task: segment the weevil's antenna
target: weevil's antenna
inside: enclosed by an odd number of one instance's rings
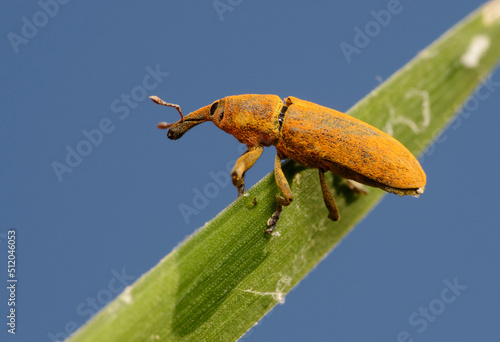
[[[168,103],[160,99],[159,97],[155,96],[150,96],[150,99],[154,102],[159,105],[162,105],[168,107],[172,107],[176,109],[179,113],[181,117],[182,118],[178,121],[174,123],[161,122],[156,126],[160,129],[166,129],[170,127],[179,122],[183,122],[183,115],[180,106],[176,104]]]

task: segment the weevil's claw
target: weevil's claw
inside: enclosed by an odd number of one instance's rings
[[[267,224],[269,227],[269,228],[265,230],[265,233],[269,234],[273,232],[280,217],[282,210],[282,205],[278,204],[276,212],[274,212],[272,216],[268,219]]]
[[[238,197],[242,196],[245,192],[245,188],[244,175],[241,177],[239,177],[237,173],[233,170],[231,175],[232,177],[232,181],[233,185],[237,188],[238,193]]]
[[[368,189],[362,184],[358,182],[351,180],[346,180],[348,187],[353,191],[359,194],[366,195],[368,194]]]
[[[243,196],[245,192],[245,188],[244,184],[242,185],[241,185],[237,187],[238,195],[237,197]]]
[[[338,211],[336,215],[332,215],[332,213],[329,213],[328,218],[335,222],[339,220],[340,218],[340,216],[338,215]]]

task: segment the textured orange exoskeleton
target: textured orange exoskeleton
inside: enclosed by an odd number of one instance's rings
[[[341,112],[293,97],[288,97],[284,103],[277,95],[268,95],[246,94],[226,97],[199,109],[183,117],[179,106],[165,102],[154,96],[150,97],[155,103],[176,108],[181,115],[181,120],[173,124],[161,123],[157,127],[164,129],[169,128],[168,139],[176,140],[193,127],[205,121],[211,121],[219,128],[232,135],[240,142],[247,145],[248,149],[237,161],[231,173],[233,184],[238,188],[238,197],[245,192],[244,175],[261,155],[264,146],[274,145],[278,151],[275,161],[275,176],[277,184],[283,196],[277,195],[277,210],[268,221],[269,228],[265,232],[273,232],[283,207],[289,205],[293,198],[290,188],[281,168],[281,160],[289,158],[309,168],[318,168],[319,176],[325,204],[329,211],[329,218],[335,221],[340,218],[337,207],[325,181],[324,172],[329,171],[344,178],[387,191],[401,196],[406,195],[418,196],[423,193],[426,182],[426,176],[416,158],[398,141],[389,135],[366,123]],[[361,186],[350,183],[351,188],[363,191]]]

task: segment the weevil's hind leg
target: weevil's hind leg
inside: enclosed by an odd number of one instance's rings
[[[334,199],[326,183],[323,170],[319,169],[319,175],[321,187],[323,194],[324,202],[329,212],[328,216],[331,220],[335,221],[339,220],[340,217],[338,209]]]
[[[276,195],[277,208],[275,212],[269,219],[267,223],[269,227],[266,231],[266,233],[272,233],[275,228],[278,221],[280,217],[283,206],[288,206],[293,199],[293,195],[290,189],[290,187],[281,167],[281,158],[277,155],[275,159],[275,166],[274,170],[276,182],[278,187],[284,196]]]
[[[359,194],[367,195],[368,193],[368,191],[366,187],[362,184],[353,180],[350,180],[346,179],[346,182],[349,188],[355,192]]]
[[[250,148],[241,156],[238,159],[231,173],[233,185],[237,188],[238,192],[238,197],[244,194],[245,190],[244,180],[244,176],[245,172],[253,166],[256,161],[261,155],[263,151],[263,146],[255,146],[257,147]]]

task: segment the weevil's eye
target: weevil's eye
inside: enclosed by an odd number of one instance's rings
[[[210,115],[213,116],[218,106],[219,102],[217,101],[218,102],[213,103],[210,109]]]
[[[224,105],[223,100],[221,100],[216,102],[211,106],[210,110],[210,114],[212,117],[212,121],[217,124],[221,122],[224,116]]]

